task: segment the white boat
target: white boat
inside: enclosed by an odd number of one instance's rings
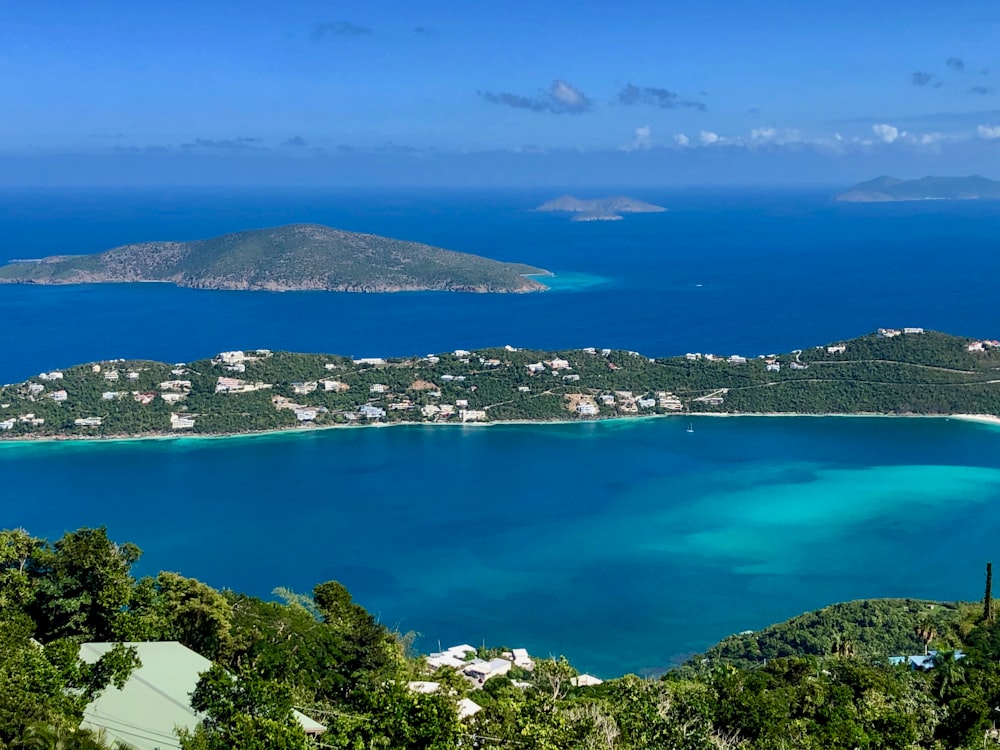
[[[693,423],[690,423],[689,426],[686,431],[689,433],[693,433],[694,431],[693,427]]]

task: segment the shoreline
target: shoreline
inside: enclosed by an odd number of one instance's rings
[[[539,426],[594,425],[612,423],[644,423],[655,419],[692,417],[729,418],[860,418],[901,419],[948,419],[1000,427],[1000,416],[985,414],[900,414],[864,413],[741,412],[686,412],[682,413],[656,414],[583,420],[579,419],[543,420],[500,420],[488,422],[433,422],[401,421],[388,423],[319,425],[235,433],[211,434],[183,433],[160,433],[137,435],[86,436],[42,436],[31,438],[0,438],[0,450],[4,445],[23,446],[37,444],[106,444],[153,441],[205,441],[262,438],[284,435],[303,435],[332,430],[356,430],[369,428],[418,427],[443,428],[486,428],[498,426]]]

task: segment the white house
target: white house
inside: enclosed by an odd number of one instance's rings
[[[221,377],[221,376],[217,378],[216,393],[235,391],[241,389],[243,386],[243,381],[235,378]]]
[[[581,402],[577,404],[576,409],[577,413],[584,416],[593,416],[598,414],[598,409],[595,404],[587,402]]]
[[[195,427],[195,419],[193,416],[179,415],[175,413],[171,413],[170,418],[170,425],[172,430],[191,429]]]
[[[368,419],[382,418],[386,416],[386,412],[385,409],[368,404],[359,407],[359,411],[362,416]]]
[[[303,422],[314,421],[318,414],[318,409],[306,407],[308,408],[295,408],[293,411],[298,421]]]
[[[60,380],[64,378],[64,373],[57,371],[48,372],[39,374],[39,379],[47,381],[56,380]]]
[[[50,394],[51,400],[58,402],[62,402],[67,400],[68,396],[67,392],[64,390],[59,390]]]
[[[464,675],[475,680],[481,684],[492,677],[497,676],[506,675],[513,666],[511,661],[501,658],[495,658],[487,662],[487,661],[476,659],[469,663],[469,665],[462,670]]]
[[[84,427],[94,427],[101,426],[102,422],[102,417],[87,417],[85,418],[79,418],[74,420],[74,425]]]
[[[826,347],[827,354],[833,354],[844,353],[846,350],[846,345],[835,345]]]

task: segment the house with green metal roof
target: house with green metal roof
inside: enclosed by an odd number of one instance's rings
[[[177,728],[193,730],[204,716],[190,707],[191,696],[201,675],[212,666],[212,662],[177,642],[137,642],[124,644],[136,649],[141,665],[133,671],[121,690],[109,685],[85,710],[81,728],[102,731],[107,739],[124,743],[137,750],[180,750]],[[84,643],[80,650],[80,659],[92,664],[113,647],[115,643]],[[324,726],[295,710],[295,718],[308,735],[318,736],[327,730]]]

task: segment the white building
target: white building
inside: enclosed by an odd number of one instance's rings
[[[64,390],[60,390],[49,394],[53,401],[59,402],[63,402],[67,400],[68,396],[67,392]]]
[[[58,380],[62,380],[64,377],[64,373],[57,371],[38,374],[39,379],[47,381]]]
[[[102,417],[87,417],[85,418],[79,418],[74,420],[74,425],[82,427],[97,427],[102,425]]]
[[[172,430],[190,429],[195,426],[195,418],[192,416],[179,415],[175,413],[171,413],[170,418],[170,425]]]
[[[576,409],[577,413],[583,416],[594,416],[598,414],[598,408],[595,404],[587,402],[582,402],[577,404]]]

